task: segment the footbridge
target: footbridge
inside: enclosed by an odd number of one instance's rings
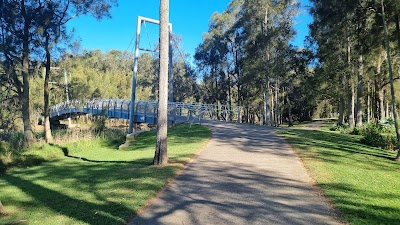
[[[55,121],[86,114],[89,114],[114,118],[129,120],[130,114],[131,101],[119,99],[94,99],[86,101],[74,100],[60,103],[51,107],[50,116],[50,120]],[[201,120],[214,120],[225,121],[240,122],[240,114],[241,108],[237,106],[210,104],[193,103],[173,102],[168,102],[168,122],[172,124],[178,122],[201,122]],[[158,103],[155,101],[135,101],[134,106],[133,119],[135,123],[140,123],[157,124],[157,115]]]

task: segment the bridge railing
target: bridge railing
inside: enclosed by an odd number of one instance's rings
[[[129,100],[115,99],[93,99],[85,102],[79,100],[75,100],[67,102],[62,102],[51,107],[51,117],[58,117],[69,114],[90,114],[103,115],[108,117],[128,119],[130,115],[131,102]],[[170,119],[174,121],[179,117],[180,119],[185,118],[189,121],[201,120],[202,119],[210,120],[233,121],[240,122],[240,114],[241,108],[238,106],[192,103],[176,102],[168,102],[168,115]],[[137,117],[144,118],[151,117],[156,118],[158,105],[157,101],[136,101],[134,109],[135,109],[134,114]]]

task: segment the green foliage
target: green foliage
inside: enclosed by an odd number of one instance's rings
[[[383,149],[392,150],[396,149],[397,144],[397,140],[395,132],[394,123],[392,119],[387,120],[378,122],[380,123],[373,122],[366,124],[361,127],[357,127],[350,129],[348,125],[343,125],[331,127],[329,130],[332,131],[337,131],[341,134],[347,134],[364,136],[360,139],[361,143],[374,147],[378,147]]]
[[[363,135],[363,138],[361,138],[361,143],[369,145],[375,147],[379,147],[383,149],[393,150],[396,149],[397,143],[398,143],[397,138],[391,125],[387,126],[383,125],[379,123],[371,123],[367,125],[366,125],[364,129],[360,131],[360,135]]]
[[[390,130],[394,128],[395,126],[395,120],[392,118],[385,118],[387,119],[380,120],[379,123],[385,130]]]
[[[303,121],[310,120],[315,106],[315,92],[318,87],[317,79],[313,77],[312,69],[309,68],[311,52],[305,49],[301,49],[294,47],[290,43],[295,34],[294,26],[294,19],[300,7],[297,1],[280,1],[232,0],[224,12],[213,14],[209,24],[209,31],[203,36],[203,41],[196,50],[195,59],[202,78],[201,88],[204,102],[214,104],[242,105],[244,109],[245,120],[253,122],[262,120],[265,113],[264,108],[267,101],[272,108],[266,109],[276,115],[280,115],[284,118],[288,118],[290,113],[295,120]],[[268,99],[264,99],[264,94],[268,95]]]
[[[66,23],[75,17],[85,14],[90,14],[99,19],[106,16],[110,16],[110,10],[112,6],[116,4],[116,0],[111,0],[95,1],[91,0],[71,1],[50,1],[32,1],[1,1],[0,14],[1,27],[0,32],[1,39],[0,46],[0,61],[1,65],[0,74],[0,103],[14,99],[18,99],[16,111],[22,112],[22,120],[24,124],[25,143],[28,147],[32,141],[31,116],[32,104],[30,95],[44,92],[33,92],[30,88],[30,82],[35,73],[42,63],[46,60],[46,68],[50,68],[52,61],[51,54],[61,49],[55,47],[62,42],[61,46],[68,46],[68,42],[72,40],[67,27]],[[5,88],[10,95],[5,98],[2,93]],[[34,107],[35,112],[40,112],[47,111],[47,109],[38,110]],[[50,70],[46,71],[46,83],[48,77]],[[13,113],[12,109],[8,109],[8,113]],[[4,117],[4,113],[0,113],[0,117]]]
[[[103,132],[106,128],[106,117],[104,116],[95,116],[94,118],[93,116],[91,128],[94,132],[99,133]]]
[[[22,132],[8,132],[6,133],[0,133],[0,140],[4,140],[1,142],[7,143],[7,144],[9,147],[9,149],[14,149],[17,151],[21,151],[23,148],[24,136]]]
[[[341,216],[348,224],[357,225],[369,224],[370,225],[397,224],[400,219],[400,214],[396,213],[400,211],[400,188],[400,182],[399,163],[393,160],[397,154],[390,151],[385,151],[381,149],[364,145],[359,143],[359,136],[349,135],[344,135],[331,132],[300,130],[279,130],[297,151],[318,185],[321,187],[325,195],[329,197],[335,208],[338,209]]]
[[[341,125],[337,125],[330,128],[328,129],[331,131],[337,131],[342,134],[348,134],[352,132],[348,125],[347,124],[343,124]]]

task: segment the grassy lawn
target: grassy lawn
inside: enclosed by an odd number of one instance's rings
[[[38,166],[27,168],[15,168],[5,174],[0,175],[0,199],[5,207],[8,214],[0,217],[0,224],[126,224],[137,210],[142,206],[164,186],[169,179],[173,177],[182,165],[205,145],[211,134],[207,128],[193,124],[191,129],[186,124],[177,127],[170,129],[168,137],[170,165],[165,167],[156,167],[151,165],[155,148],[155,132],[144,133],[138,137],[134,145],[124,150],[118,150],[119,141],[102,138],[76,142],[63,145],[45,146],[36,146],[27,153],[39,156],[49,161]]]
[[[297,151],[303,160],[306,166],[313,175],[317,183],[332,201],[334,205],[341,213],[343,218],[351,224],[399,224],[400,218],[400,163],[393,161],[395,153],[363,145],[358,142],[360,137],[324,131],[314,131],[291,129],[293,130],[282,130],[278,132],[285,136],[289,142]]]

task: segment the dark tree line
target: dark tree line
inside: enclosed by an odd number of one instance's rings
[[[338,125],[347,123],[350,128],[360,127],[366,122],[382,120],[393,117],[398,131],[397,116],[398,103],[395,98],[395,80],[399,79],[400,69],[399,65],[400,47],[400,25],[399,16],[400,2],[393,0],[374,0],[340,1],[312,0],[313,6],[311,12],[315,20],[311,25],[311,43],[314,48],[318,61],[316,76],[325,76],[323,92],[329,97],[328,101],[338,113]]]

